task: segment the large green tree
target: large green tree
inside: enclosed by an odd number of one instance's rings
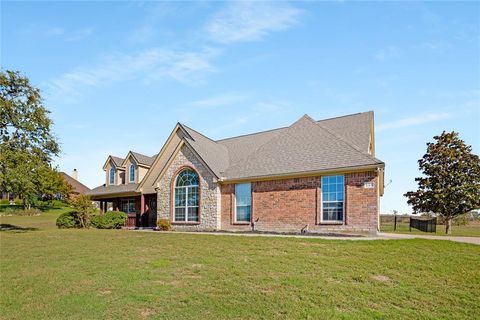
[[[442,215],[446,222],[446,233],[451,235],[452,218],[469,212],[480,207],[480,161],[479,156],[473,153],[471,146],[466,145],[464,141],[460,139],[457,132],[444,132],[440,135],[434,137],[434,142],[427,143],[427,153],[418,161],[420,170],[424,176],[415,179],[418,183],[418,190],[408,192],[404,195],[408,198],[408,202],[413,208],[415,213],[432,212]]]
[[[49,116],[49,111],[44,107],[42,98],[39,89],[32,86],[28,78],[18,72],[1,70],[0,75],[0,191],[13,193],[22,197],[26,207],[30,206],[32,199],[38,196],[45,196],[50,197],[56,193],[65,194],[67,189],[63,180],[55,169],[51,168],[52,159],[59,154],[60,148],[56,138],[51,131],[53,123]]]

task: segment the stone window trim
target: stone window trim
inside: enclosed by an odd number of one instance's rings
[[[202,210],[201,205],[202,207],[202,177],[197,169],[190,165],[183,165],[178,168],[172,176],[170,184],[170,221],[172,225],[200,225],[202,221],[201,214]],[[184,169],[189,169],[193,171],[198,175],[199,183],[198,189],[199,191],[198,217],[198,221],[175,221],[175,182],[177,177],[181,171],[186,170]]]
[[[231,217],[232,225],[251,225],[253,217],[253,185],[251,182],[251,188],[250,192],[251,196],[250,211],[250,221],[237,221],[236,216],[236,184],[233,184],[233,190],[231,196]]]
[[[341,225],[339,226],[347,225],[347,216],[346,207],[347,209],[346,203],[347,185],[344,181],[344,189],[343,212],[343,221],[324,221],[323,218],[323,204],[322,179],[322,175],[319,180],[321,186],[316,188],[316,198],[317,206],[318,210],[317,211],[316,224],[319,225]],[[338,175],[342,175],[346,176],[344,174],[340,174]]]

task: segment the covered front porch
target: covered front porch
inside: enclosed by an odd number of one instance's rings
[[[110,187],[97,188],[88,193],[93,201],[97,202],[100,210],[104,213],[108,211],[121,211],[126,213],[128,217],[125,226],[129,228],[151,228],[156,226],[156,210],[157,194],[141,194],[135,191],[119,192],[115,192],[116,186],[108,186]]]

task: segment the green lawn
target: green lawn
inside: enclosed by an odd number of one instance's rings
[[[400,224],[397,224],[397,229],[398,230],[394,231],[393,223],[386,224],[382,224],[380,228],[381,232],[388,232],[392,233],[411,234],[433,235],[442,236],[447,236],[445,232],[445,225],[437,225],[436,233],[428,233],[412,228],[411,232],[409,229],[409,225],[404,223]],[[453,226],[451,236],[459,236],[480,237],[480,223],[476,222],[468,225]]]
[[[1,258],[0,319],[115,319],[119,318],[212,319],[225,318],[262,319],[331,318],[354,319],[398,319],[413,318],[436,319],[473,319],[480,314],[480,246],[446,241],[420,240],[351,241],[266,237],[245,237],[190,234],[163,234],[159,232],[138,232],[122,230],[57,230],[53,223],[58,213],[47,212],[38,217],[0,217],[0,223],[13,225],[23,229],[0,232]]]

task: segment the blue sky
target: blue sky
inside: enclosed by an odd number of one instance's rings
[[[123,156],[130,150],[152,155],[158,152],[178,120],[216,139],[289,125],[306,113],[318,119],[371,110],[375,111],[377,157],[386,162],[386,182],[391,180],[382,199],[382,212],[409,211],[402,193],[415,188],[414,177],[418,175],[417,161],[424,153],[426,143],[443,130],[456,130],[478,154],[480,147],[480,6],[478,2],[295,2],[257,3],[187,2],[1,2],[1,68],[23,71],[41,89],[55,124],[54,129],[64,149],[57,162],[60,169],[69,173],[77,167],[80,180],[91,187],[102,184],[104,176],[101,168],[108,154]]]

